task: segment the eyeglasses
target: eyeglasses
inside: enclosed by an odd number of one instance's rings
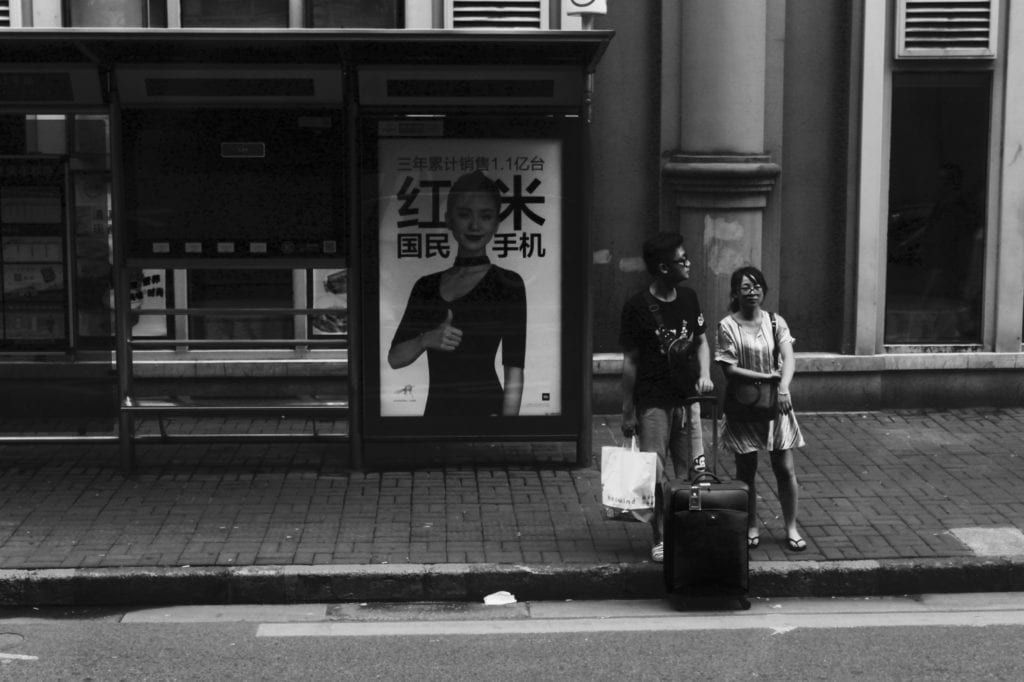
[[[751,293],[755,291],[762,291],[762,285],[755,283],[753,284],[742,284],[739,288],[739,292],[743,294],[747,294]]]
[[[685,256],[681,259],[674,259],[672,262],[676,264],[687,264],[691,263],[691,261],[688,256]]]

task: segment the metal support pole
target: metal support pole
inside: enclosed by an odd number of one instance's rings
[[[134,468],[134,418],[122,408],[132,399],[132,353],[130,345],[131,326],[129,288],[125,239],[124,192],[124,173],[121,137],[122,133],[120,102],[115,72],[111,71],[109,83],[110,93],[110,155],[112,198],[113,209],[111,219],[113,262],[114,312],[115,326],[115,361],[118,377],[118,411],[119,421],[118,436],[122,467],[129,472]]]
[[[362,249],[362,225],[360,221],[359,201],[352,200],[349,207],[349,251],[347,260],[348,274],[348,332],[347,375],[348,381],[350,464],[355,469],[361,469],[364,465],[363,411],[368,397],[362,394],[363,328]],[[356,93],[357,81],[356,66],[351,63],[342,63],[342,76],[345,80],[346,102],[345,110],[346,114],[347,177],[349,197],[362,198],[360,181],[362,177],[359,165],[361,154],[358,126],[360,121]]]

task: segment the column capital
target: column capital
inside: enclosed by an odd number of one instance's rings
[[[771,162],[770,157],[758,155],[711,155],[673,154],[662,168],[663,178],[675,192],[677,207],[720,209],[736,209],[763,208],[781,170],[778,164]]]

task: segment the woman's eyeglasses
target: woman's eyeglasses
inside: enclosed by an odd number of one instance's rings
[[[754,284],[742,284],[739,288],[739,292],[743,294],[747,294],[751,293],[755,291],[762,291],[762,286],[756,283]]]

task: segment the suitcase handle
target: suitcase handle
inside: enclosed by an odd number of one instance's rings
[[[697,474],[691,481],[691,487],[696,487],[705,479],[710,479],[710,482],[721,483],[721,481],[718,476],[708,471]]]
[[[711,454],[709,466],[709,470],[717,475],[718,463],[718,452],[719,422],[721,415],[719,411],[719,398],[716,393],[707,393],[688,397],[684,400],[687,405],[697,404],[701,404],[702,418],[704,414],[705,407],[710,407],[710,415],[712,422],[711,430],[712,434]]]

